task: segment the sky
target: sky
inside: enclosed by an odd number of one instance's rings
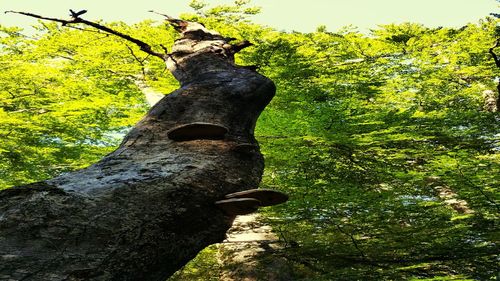
[[[429,27],[460,27],[488,16],[491,12],[500,13],[499,3],[495,0],[252,0],[253,5],[262,7],[262,13],[252,18],[254,22],[270,26],[280,30],[291,31],[311,32],[321,25],[325,25],[329,31],[335,31],[344,26],[351,25],[357,26],[361,32],[367,32],[381,24],[408,22],[421,23]],[[131,24],[148,18],[162,20],[162,17],[146,12],[152,9],[175,17],[182,13],[192,11],[189,5],[190,0],[63,0],[0,0],[0,24],[8,26],[20,26],[26,28],[37,23],[35,19],[15,14],[4,14],[3,11],[12,10],[31,12],[51,17],[69,18],[69,10],[87,9],[88,13],[83,17],[88,20],[123,21]],[[229,0],[205,0],[211,5],[234,2]]]

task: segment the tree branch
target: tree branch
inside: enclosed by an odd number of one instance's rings
[[[495,44],[494,46],[489,49],[489,52],[492,56],[495,62],[496,66],[500,68],[500,61],[497,55],[495,54],[494,49],[500,46],[500,39],[498,39]]]
[[[142,59],[138,57],[130,46],[126,44],[126,46],[130,53],[134,58],[140,65],[141,67],[141,71],[144,78],[146,77],[146,73],[145,69],[144,62],[149,56],[149,54],[144,58]]]
[[[53,21],[62,23],[63,27],[64,26],[71,23],[75,23],[75,21],[76,19],[70,21],[61,19],[46,17],[41,16],[36,14],[26,12],[22,12],[10,10],[9,11],[5,11],[5,13],[14,13],[32,17],[40,19]]]
[[[232,45],[232,50],[235,54],[243,49],[255,45],[250,42],[246,40],[233,44]]]
[[[80,23],[91,26],[97,29],[119,37],[135,44],[141,48],[139,49],[153,56],[160,58],[165,61],[168,57],[167,51],[164,54],[153,51],[150,45],[138,39],[132,37],[128,35],[112,29],[94,22],[83,19],[79,17],[75,17],[71,20],[66,20],[55,18],[46,17],[31,13],[26,12],[22,12],[9,10],[4,13],[14,13],[36,18],[44,20],[48,20],[58,22],[65,26],[69,24],[76,24]]]

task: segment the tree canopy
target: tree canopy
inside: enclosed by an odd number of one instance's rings
[[[500,168],[500,120],[498,110],[489,110],[485,105],[486,98],[492,95],[497,98],[498,69],[488,50],[499,39],[498,18],[487,18],[460,28],[430,28],[414,23],[381,25],[367,36],[350,27],[333,32],[321,26],[313,33],[285,32],[251,23],[250,15],[260,12],[246,1],[236,1],[234,6],[209,7],[200,1],[192,1],[194,12],[182,18],[198,21],[228,37],[254,42],[255,46],[244,50],[236,58],[240,64],[257,66],[259,71],[272,79],[277,85],[277,95],[259,119],[255,133],[267,162],[262,186],[282,190],[290,195],[290,202],[264,212],[264,217],[276,230],[287,247],[274,254],[285,257],[290,263],[296,280],[485,280],[496,278],[498,271],[498,240]],[[20,28],[0,26],[0,141],[0,188],[42,180],[63,172],[87,166],[114,149],[122,137],[148,108],[139,82],[167,94],[178,86],[161,61],[145,54],[126,41],[84,27],[70,28],[40,21],[35,34],[27,35]],[[149,20],[131,26],[118,22],[108,24],[115,29],[130,34],[161,50],[160,44],[170,44],[177,38],[172,28],[155,21]],[[213,249],[208,249],[191,267],[201,264],[200,259],[212,260]],[[206,272],[200,278],[194,273],[187,280],[208,277]]]

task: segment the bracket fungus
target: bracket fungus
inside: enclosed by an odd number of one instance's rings
[[[244,215],[252,213],[256,211],[260,205],[259,200],[251,198],[233,198],[229,199],[221,200],[215,202],[216,206],[223,210],[227,214],[233,216],[240,215]]]
[[[288,200],[288,195],[279,191],[268,189],[252,189],[243,191],[240,192],[232,193],[225,195],[225,198],[252,198],[258,200],[260,203],[260,207],[271,206],[283,203]]]
[[[193,122],[195,123],[186,124],[178,126],[168,131],[167,136],[171,139],[175,141],[184,141],[200,139],[208,139],[217,140],[224,139],[225,135],[228,131],[228,129],[221,125],[209,123],[199,122]]]

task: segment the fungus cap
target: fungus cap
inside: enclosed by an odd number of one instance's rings
[[[256,211],[260,205],[259,200],[252,198],[233,198],[229,199],[221,200],[215,202],[215,205],[224,211],[227,215],[244,215],[252,213]]]
[[[279,191],[268,189],[252,189],[239,192],[227,194],[225,197],[228,198],[254,198],[260,202],[260,206],[270,206],[280,204],[286,202],[288,199],[288,195]]]
[[[200,139],[208,139],[217,140],[224,139],[225,135],[228,131],[226,127],[217,124],[200,122],[191,123],[178,126],[168,131],[167,136],[171,139],[175,141],[184,141]]]

